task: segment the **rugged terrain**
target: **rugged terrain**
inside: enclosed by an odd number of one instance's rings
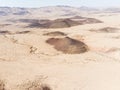
[[[119,87],[120,79],[120,70],[119,72],[120,66],[120,20],[119,22],[120,17],[119,8],[115,9],[114,8],[110,8],[102,10],[91,8],[84,7],[78,8],[71,7],[67,6],[58,6],[54,7],[44,7],[35,9],[31,8],[32,9],[26,8],[18,8],[0,7],[0,18],[1,16],[0,23],[0,90],[120,90],[120,85]]]

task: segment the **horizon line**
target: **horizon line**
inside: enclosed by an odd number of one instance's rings
[[[5,7],[8,8],[38,8],[51,7],[72,7],[79,8],[83,7],[88,8],[120,8],[120,5],[119,7],[117,6],[112,6],[104,7],[100,6],[102,7],[98,6],[99,7],[91,6],[78,6],[66,5],[49,5],[47,6],[34,7],[28,7],[22,6],[24,7],[20,6],[0,6],[1,9],[2,7],[5,8]]]

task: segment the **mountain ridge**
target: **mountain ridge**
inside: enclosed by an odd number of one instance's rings
[[[55,13],[57,11],[59,13],[63,13],[63,16],[66,15],[70,16],[68,15],[74,15],[74,14],[76,15],[81,13],[82,12],[103,12],[108,13],[106,12],[113,13],[118,13],[120,12],[120,8],[102,8],[104,9],[96,8],[87,7],[85,6],[77,7],[69,6],[59,5],[57,6],[49,6],[37,8],[30,8],[16,7],[0,7],[0,16],[16,15],[25,15],[36,14],[38,15],[44,13],[49,13],[47,14],[51,13]]]

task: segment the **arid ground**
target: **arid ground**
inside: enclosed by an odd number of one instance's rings
[[[45,7],[38,9],[11,8],[5,7],[1,7],[0,12],[0,90],[120,90],[120,31],[120,13],[109,10],[107,11],[101,11],[92,9],[88,11],[81,10],[77,8],[65,6],[57,6],[55,7]]]

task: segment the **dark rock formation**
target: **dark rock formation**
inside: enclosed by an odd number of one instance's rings
[[[58,31],[54,31],[56,32],[49,32],[44,34],[44,35],[49,36],[66,36],[66,34],[62,32]]]
[[[84,43],[80,41],[74,39],[68,38],[70,37],[67,37],[63,38],[51,38],[46,41],[48,44],[53,45],[56,50],[61,51],[64,53],[69,54],[76,54],[83,53],[88,51],[88,46]]]
[[[87,18],[79,16],[75,16],[77,17],[65,18],[58,19],[52,20],[41,20],[34,22],[30,23],[27,27],[32,28],[66,28],[74,26],[87,24],[98,23],[102,23],[102,21],[92,18]]]
[[[105,28],[101,28],[97,30],[89,30],[92,32],[105,33],[115,33],[119,31],[120,29],[119,28],[111,27],[103,27]]]

